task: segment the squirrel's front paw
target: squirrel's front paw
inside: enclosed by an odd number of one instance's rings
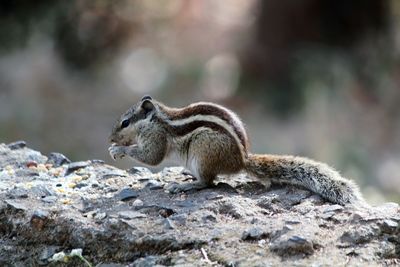
[[[118,158],[120,159],[124,157],[126,154],[126,148],[127,147],[123,146],[112,145],[108,148],[110,156],[115,160]]]

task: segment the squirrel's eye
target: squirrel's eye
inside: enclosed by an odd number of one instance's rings
[[[123,120],[121,124],[121,129],[125,128],[129,126],[130,122],[127,118],[126,120]]]

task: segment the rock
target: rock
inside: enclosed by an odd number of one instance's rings
[[[105,164],[105,161],[103,160],[97,159],[93,159],[89,161],[93,164]]]
[[[269,233],[267,233],[260,228],[258,227],[252,227],[252,228],[245,230],[242,234],[241,240],[258,240],[269,237]]]
[[[391,203],[372,208],[366,207],[347,207],[333,204],[308,191],[283,185],[273,185],[268,191],[245,174],[219,177],[219,186],[202,190],[171,195],[163,190],[149,190],[153,186],[157,189],[164,184],[188,182],[193,177],[182,174],[182,168],[167,168],[157,173],[152,173],[146,168],[133,168],[129,173],[109,165],[91,160],[77,163],[70,163],[54,168],[57,163],[46,165],[50,161],[39,152],[26,147],[12,150],[5,143],[0,146],[0,266],[21,266],[58,265],[49,261],[55,254],[63,252],[67,255],[74,249],[80,248],[85,258],[94,266],[198,266],[209,265],[234,266],[365,266],[398,265],[400,237],[400,212],[398,204]],[[67,263],[58,263],[62,266],[84,266],[82,261],[75,257]],[[210,258],[207,262],[203,253]]]
[[[163,266],[161,265],[157,265],[158,261],[160,260],[159,257],[160,256],[146,256],[148,257],[140,258],[138,259],[133,262],[132,267],[148,267],[159,266]]]
[[[203,222],[216,222],[217,220],[217,218],[212,214],[208,214],[202,217]]]
[[[11,143],[7,145],[9,149],[14,150],[21,149],[26,147],[26,142],[24,141],[17,141],[12,143]]]
[[[353,227],[349,230],[345,231],[341,237],[341,241],[344,242],[350,243],[359,244],[367,242],[371,240],[379,234],[379,229],[377,229],[371,226],[364,226],[366,225],[362,226]]]
[[[141,213],[136,211],[126,210],[127,211],[122,211],[118,212],[118,216],[121,218],[126,219],[145,218],[147,217],[146,214]]]
[[[132,206],[136,207],[143,206],[144,205],[143,201],[139,199],[135,199],[133,203],[132,202]]]
[[[66,176],[77,170],[84,168],[85,168],[90,165],[90,162],[88,161],[78,161],[80,162],[75,162],[69,163],[66,171],[64,175]]]
[[[123,188],[119,193],[115,195],[115,199],[116,198],[121,201],[127,201],[131,199],[136,198],[139,196],[138,192],[133,190],[134,189],[128,188]]]
[[[270,246],[270,250],[281,256],[288,255],[304,254],[308,255],[313,254],[314,250],[312,241],[302,236],[299,236],[295,235],[291,236],[283,235],[276,240],[271,243]]]
[[[396,232],[396,231],[399,227],[399,223],[396,222],[396,221],[389,219],[385,219],[381,224],[381,228],[383,232],[391,234],[392,233]]]
[[[55,195],[55,191],[48,186],[39,184],[34,186],[30,189],[31,194],[36,196],[44,198],[44,197],[49,196]]]
[[[142,167],[134,167],[126,171],[128,172],[128,173],[132,175],[136,175],[140,174],[142,176],[151,174],[151,172],[148,168]]]
[[[39,260],[44,261],[44,264],[48,262],[46,261],[51,258],[60,248],[59,246],[46,246],[42,251],[39,256]]]
[[[29,210],[28,206],[24,203],[14,200],[12,200],[8,199],[10,200],[5,200],[5,203],[8,204],[8,205],[11,210],[20,211],[24,211]]]
[[[58,198],[55,196],[46,196],[41,199],[43,202],[51,204],[56,202]]]
[[[330,213],[340,211],[341,211],[345,208],[343,206],[336,204],[335,205],[331,205],[324,209],[323,212],[324,213]]]
[[[55,167],[57,167],[62,166],[62,165],[71,163],[71,159],[70,161],[67,157],[60,153],[54,152],[53,152],[49,154],[48,158],[47,163],[51,164]]]
[[[151,190],[159,190],[164,188],[163,184],[160,182],[156,180],[150,180],[146,183],[145,187],[149,188]]]
[[[96,216],[95,214],[94,218],[99,221],[103,220],[107,217],[107,213],[103,212],[99,212],[101,213],[96,213]]]
[[[114,177],[126,177],[127,175],[128,174],[124,171],[116,169],[117,170],[113,170],[108,172],[102,176],[102,179],[106,179]]]

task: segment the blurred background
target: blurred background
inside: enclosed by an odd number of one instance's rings
[[[128,160],[113,162],[108,155],[108,136],[115,119],[146,93],[171,106],[181,107],[195,101],[212,101],[220,103],[236,111],[245,122],[250,136],[252,151],[260,153],[292,154],[306,156],[328,163],[359,184],[366,198],[372,203],[400,200],[400,1],[392,0],[297,0],[224,0],[123,0],[117,1],[95,0],[33,0],[0,1],[0,142],[6,143],[22,139],[30,146],[46,154],[55,151],[63,153],[72,160],[100,159],[127,169],[135,164]]]

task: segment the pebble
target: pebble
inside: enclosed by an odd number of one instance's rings
[[[396,221],[388,219],[384,220],[381,226],[382,231],[386,233],[392,233],[396,231],[399,225]]]
[[[40,260],[44,261],[52,257],[59,249],[59,247],[57,246],[47,246],[49,247],[45,247],[40,254],[39,259]]]
[[[75,162],[68,164],[67,170],[66,171],[64,175],[66,176],[79,169],[85,168],[86,167],[90,165],[90,162],[88,161],[78,161],[80,162]]]
[[[54,152],[53,152],[49,154],[48,158],[47,163],[51,164],[55,167],[59,167],[65,164],[69,164],[72,162],[66,156],[60,153]]]
[[[248,229],[243,232],[242,235],[241,239],[244,240],[258,240],[264,238],[268,236],[268,233],[267,233],[260,228],[258,227],[254,227],[249,229]]]
[[[26,147],[26,142],[24,141],[18,141],[11,143],[7,145],[9,149],[14,150],[21,149],[25,147]]]
[[[144,174],[152,174],[152,173],[148,168],[142,167],[134,167],[132,168],[127,170],[128,173],[132,175],[136,175],[137,174],[142,173],[141,176],[144,176]]]
[[[41,200],[46,203],[50,203],[51,204],[56,202],[57,201],[57,197],[55,196],[46,196],[41,199]]]
[[[306,254],[311,255],[314,251],[313,244],[310,240],[305,237],[296,235],[290,236],[284,235],[274,241],[270,244],[270,249],[274,252],[281,256],[288,254],[292,255],[299,254]]]
[[[143,206],[143,204],[144,204],[142,200],[138,199],[135,199],[133,203],[132,202],[132,206],[138,207],[139,206]]]
[[[345,231],[341,237],[341,241],[349,243],[352,243],[359,244],[367,242],[373,239],[378,233],[377,229],[376,229],[371,226],[356,226],[358,227],[354,227],[347,231]]]
[[[91,160],[90,160],[92,164],[105,164],[105,161],[103,160],[97,159],[93,159]]]
[[[102,176],[102,179],[106,179],[114,177],[126,177],[127,175],[128,174],[124,171],[120,170],[113,170],[107,173]]]
[[[325,209],[324,209],[323,213],[329,213],[343,210],[344,208],[343,206],[336,204],[335,205],[331,205]]]
[[[127,211],[122,211],[118,212],[118,216],[123,219],[127,219],[144,218],[148,216],[144,214],[136,211],[126,210]]]
[[[101,213],[96,213],[96,216],[95,214],[94,219],[98,220],[102,220],[106,218],[107,216],[108,215],[104,212],[99,212]]]
[[[25,204],[12,200],[5,200],[5,201],[8,205],[10,207],[18,211],[25,211],[29,209]]]
[[[203,222],[216,222],[217,220],[217,218],[213,215],[209,214],[202,217]]]
[[[49,217],[49,213],[48,211],[40,210],[35,210],[32,216],[32,218],[34,218],[45,219]]]
[[[126,201],[131,199],[136,198],[139,196],[138,192],[133,190],[134,189],[128,188],[124,188],[118,193],[114,196],[119,200],[122,201]]]
[[[146,183],[145,187],[150,189],[151,190],[156,190],[163,189],[164,185],[163,187],[162,183],[156,180],[150,180]]]

